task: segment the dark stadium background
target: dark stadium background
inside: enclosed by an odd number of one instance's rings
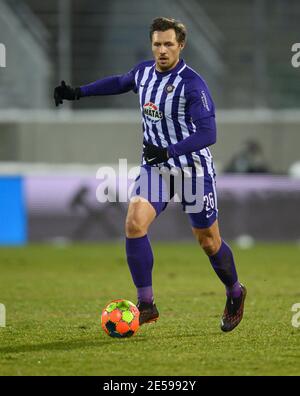
[[[212,149],[216,164],[221,225],[225,238],[234,239],[245,235],[258,240],[299,240],[300,216],[293,216],[299,205],[299,152],[300,98],[299,69],[292,66],[292,45],[299,40],[299,2],[295,0],[283,1],[258,0],[202,1],[129,1],[100,2],[96,1],[28,1],[1,1],[0,39],[6,46],[7,68],[0,68],[0,171],[2,176],[21,176],[24,210],[23,233],[14,237],[23,241],[92,240],[96,241],[116,239],[122,236],[126,208],[92,203],[93,208],[87,209],[87,200],[96,201],[93,186],[97,169],[106,164],[117,165],[119,158],[127,158],[129,165],[137,165],[140,159],[142,138],[137,96],[132,93],[114,96],[90,98],[71,104],[66,103],[59,111],[53,106],[52,89],[63,79],[75,86],[93,81],[102,77],[126,72],[141,60],[151,57],[147,28],[154,16],[171,14],[186,23],[188,30],[188,44],[184,54],[185,60],[204,76],[210,87],[217,106],[218,142]],[[153,228],[153,239],[191,239],[188,224],[177,205],[165,213]],[[238,154],[242,155],[248,143],[256,143],[267,173],[258,175],[224,176],[224,172],[234,170],[229,163]],[[66,188],[59,188],[61,178],[73,180],[72,186],[66,181]],[[243,165],[237,162],[235,171],[243,172]],[[95,211],[101,220],[92,220]],[[7,232],[7,224],[2,223],[1,229]],[[75,205],[73,201],[79,193],[79,201]]]
[[[285,312],[285,327],[280,336],[294,331],[290,324],[291,306],[300,300],[296,285],[299,273],[300,217],[300,55],[291,49],[295,43],[300,43],[300,0],[157,0],[147,1],[133,0],[91,1],[77,0],[0,0],[0,38],[1,50],[0,69],[0,252],[2,259],[2,278],[16,294],[1,288],[0,300],[7,308],[8,337],[13,337],[14,326],[23,329],[24,311],[39,327],[41,323],[34,312],[43,305],[34,287],[47,288],[47,271],[62,271],[62,277],[49,275],[53,282],[66,280],[66,284],[56,285],[54,291],[65,290],[66,305],[70,296],[83,286],[87,297],[79,308],[83,313],[90,301],[97,301],[96,294],[88,295],[88,286],[81,285],[81,271],[96,271],[98,259],[104,279],[108,278],[110,250],[113,264],[122,264],[125,278],[119,279],[112,291],[106,286],[101,289],[101,305],[115,297],[116,288],[131,285],[122,250],[126,203],[100,203],[96,201],[97,171],[102,166],[119,167],[119,159],[128,159],[128,167],[138,166],[141,157],[142,138],[138,99],[133,93],[107,97],[86,98],[54,108],[53,89],[63,80],[75,87],[109,75],[125,73],[140,61],[151,57],[148,27],[155,16],[171,16],[185,23],[188,30],[188,43],[183,55],[186,62],[203,76],[209,86],[216,104],[218,142],[212,149],[217,173],[218,202],[222,236],[237,248],[242,267],[263,300],[271,302],[283,295],[291,298],[277,307]],[[188,250],[193,238],[188,222],[179,205],[171,204],[151,228],[150,235],[166,263],[166,268],[176,280],[176,271],[168,268],[169,242]],[[67,285],[68,268],[72,268],[73,259],[78,275],[70,292]],[[15,349],[13,342],[1,352],[8,354],[23,353],[22,347]],[[43,264],[46,278],[38,283],[39,259]],[[277,360],[272,367],[292,367],[299,372],[291,357],[290,366]],[[204,285],[204,300],[210,296],[211,287],[209,279]],[[10,297],[20,311],[17,315],[9,305]],[[276,277],[269,282],[269,296],[266,288],[269,273]],[[34,307],[26,306],[26,298],[36,303]],[[93,284],[93,276],[89,273],[86,278]],[[20,343],[26,343],[20,330]],[[265,314],[257,310],[259,319]],[[247,363],[240,365],[247,372]],[[6,372],[15,372],[10,365]]]

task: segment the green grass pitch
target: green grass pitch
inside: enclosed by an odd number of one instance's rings
[[[248,288],[244,319],[238,328],[230,334],[223,334],[218,327],[225,302],[224,289],[211,268],[209,262],[196,243],[161,244],[153,244],[155,258],[154,283],[157,303],[161,316],[157,323],[141,327],[136,335],[129,339],[112,339],[103,332],[100,325],[101,310],[111,299],[124,298],[136,302],[135,292],[125,260],[123,244],[77,245],[60,248],[43,245],[20,248],[0,248],[0,302],[6,306],[7,326],[0,329],[0,375],[300,375],[300,329],[292,326],[292,305],[300,302],[300,248],[296,245],[262,244],[248,250],[241,250],[233,246],[240,279]]]

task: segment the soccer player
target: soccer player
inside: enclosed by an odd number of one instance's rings
[[[188,167],[193,170],[192,179],[197,182],[198,175],[197,170],[202,169],[204,175],[203,210],[196,213],[188,213],[189,218],[194,236],[208,257],[215,272],[226,288],[227,301],[221,322],[221,328],[225,333],[232,330],[242,321],[246,289],[239,281],[231,248],[222,239],[219,231],[215,175],[212,156],[208,148],[216,142],[215,107],[207,86],[201,76],[188,66],[180,56],[186,42],[186,27],[181,23],[173,19],[160,17],[153,20],[150,29],[150,37],[154,59],[141,62],[126,74],[108,77],[74,89],[63,82],[55,88],[54,95],[56,106],[63,103],[63,99],[74,100],[88,96],[121,94],[130,91],[138,92],[143,121],[144,147],[139,184],[148,183],[152,167],[162,167],[182,169]],[[156,321],[159,315],[153,296],[152,282],[153,254],[147,234],[149,226],[166,207],[168,202],[158,202],[137,193],[130,201],[126,221],[126,250],[128,263],[134,283],[137,289],[138,305],[140,312],[140,324]],[[161,189],[168,188],[162,183]],[[184,208],[187,202],[182,202]],[[159,191],[162,195],[166,191]]]

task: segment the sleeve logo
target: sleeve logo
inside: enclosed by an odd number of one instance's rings
[[[204,107],[207,111],[211,111],[210,110],[208,103],[207,97],[204,91],[202,89],[201,93],[201,97],[202,103]]]

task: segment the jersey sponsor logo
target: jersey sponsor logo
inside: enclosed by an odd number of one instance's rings
[[[163,112],[159,111],[158,106],[151,102],[147,102],[149,103],[144,104],[143,108],[143,112],[147,120],[148,120],[153,123],[156,123],[162,120],[163,116]]]
[[[204,91],[202,89],[201,94],[201,99],[204,107],[207,111],[211,111],[210,110],[208,103],[207,97]]]
[[[171,84],[167,84],[165,88],[165,89],[168,94],[173,92],[173,91],[175,88],[175,86]]]

